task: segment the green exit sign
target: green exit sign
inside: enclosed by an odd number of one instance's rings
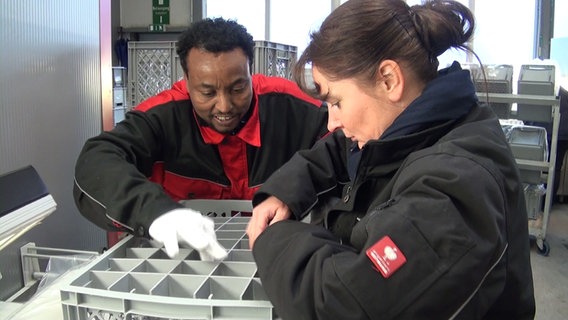
[[[170,23],[170,7],[169,0],[152,0],[152,17],[153,17],[152,21],[153,25],[166,25]]]

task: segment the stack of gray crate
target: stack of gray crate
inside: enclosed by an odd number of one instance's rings
[[[548,154],[547,133],[544,127],[522,125],[520,126],[513,126],[509,131],[508,140],[515,159],[536,161],[543,162],[548,160]],[[530,219],[536,219],[536,217],[541,210],[542,198],[544,194],[542,182],[541,171],[526,169],[520,169],[521,179],[525,186],[525,198],[527,206],[527,210]]]
[[[511,147],[514,154],[517,159],[521,159],[539,161],[548,161],[549,156],[548,151],[548,141],[546,129],[540,126],[549,126],[553,119],[552,110],[552,106],[535,105],[519,103],[517,107],[517,118],[535,126],[530,126],[518,127],[516,132],[512,132],[510,139]],[[532,95],[555,96],[555,67],[552,65],[532,65],[522,65],[518,80],[518,94],[523,95]],[[526,170],[521,169],[521,177],[526,184],[525,191],[525,197],[529,218],[536,219],[539,212],[541,212],[542,200],[545,193],[543,181],[540,171],[524,169]]]
[[[518,94],[535,95],[555,96],[555,67],[552,65],[522,65],[518,81]],[[517,117],[518,119],[534,122],[543,122],[548,123],[552,121],[552,106],[545,106],[525,104],[518,104]]]

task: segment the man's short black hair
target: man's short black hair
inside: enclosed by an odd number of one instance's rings
[[[207,18],[192,23],[190,27],[180,35],[177,44],[177,53],[180,59],[180,62],[185,74],[187,75],[187,56],[189,51],[193,48],[200,48],[212,53],[227,52],[237,48],[241,48],[247,56],[249,60],[249,65],[252,67],[254,51],[254,45],[253,37],[247,31],[245,27],[233,20],[228,20],[221,18]]]

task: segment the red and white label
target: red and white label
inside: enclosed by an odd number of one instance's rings
[[[384,278],[388,278],[403,265],[406,263],[406,259],[401,250],[397,247],[389,236],[385,236],[368,249],[366,253],[369,258],[380,272]]]

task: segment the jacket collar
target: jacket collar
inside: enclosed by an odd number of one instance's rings
[[[450,67],[439,71],[438,77],[428,83],[421,95],[412,102],[383,134],[380,139],[382,140],[406,135],[423,130],[434,125],[460,118],[469,112],[478,101],[469,71],[463,70],[458,62],[454,62]]]
[[[409,153],[432,145],[450,131],[456,123],[463,120],[472,110],[478,102],[474,87],[468,71],[462,69],[458,62],[454,62],[453,66],[439,71],[439,76],[428,84],[421,95],[409,105],[405,111],[400,115],[378,140],[370,141],[364,148],[366,166],[375,166],[379,164],[391,163],[392,164],[402,160],[407,157]],[[350,172],[353,179],[359,160],[350,162]],[[355,144],[348,140],[352,150],[357,149]],[[352,157],[352,151],[347,155]]]
[[[227,136],[235,136],[248,144],[259,148],[261,144],[260,131],[260,127],[258,101],[256,94],[253,89],[253,97],[249,111],[241,121],[243,122],[240,128],[233,133],[221,133],[208,126],[198,117],[193,108],[192,109],[196,120],[199,125],[199,130],[206,144],[220,144]]]

